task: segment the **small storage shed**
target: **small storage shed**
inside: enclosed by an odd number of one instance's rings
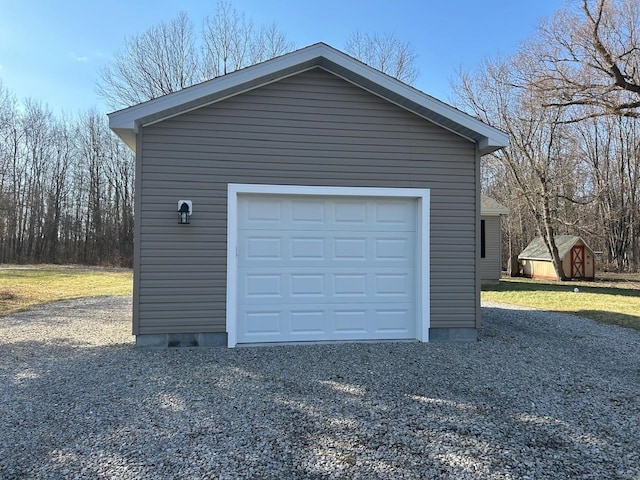
[[[136,153],[133,331],[139,346],[277,343],[409,339],[475,339],[480,322],[480,157],[508,145],[508,135],[327,45],[320,43],[108,115],[111,129]]]
[[[591,280],[595,278],[595,256],[592,250],[579,235],[556,235],[555,240],[564,273],[567,277],[573,279],[587,279]],[[518,257],[523,271],[523,275],[532,278],[536,278],[558,280],[550,255],[541,237],[535,237]]]
[[[500,280],[502,269],[502,240],[501,217],[508,214],[509,210],[494,199],[481,193],[481,256],[480,260],[481,280],[482,284],[495,284]]]

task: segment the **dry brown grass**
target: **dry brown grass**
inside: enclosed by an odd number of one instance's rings
[[[110,295],[132,295],[132,272],[128,269],[76,266],[42,265],[1,265],[0,270],[0,315],[5,315],[55,301],[82,297]]]

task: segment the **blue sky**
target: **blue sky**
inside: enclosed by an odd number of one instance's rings
[[[420,73],[414,86],[445,101],[450,99],[450,84],[459,69],[473,69],[483,58],[512,53],[534,30],[539,21],[563,5],[563,0],[460,0],[456,1],[412,0],[314,0],[232,0],[234,6],[254,19],[257,25],[275,23],[299,47],[321,41],[341,49],[347,37],[355,28],[365,33],[390,32],[413,44],[418,55],[417,62]],[[163,20],[171,20],[180,10],[185,10],[198,30],[204,17],[215,13],[216,1],[126,0],[77,1],[53,0],[0,0],[0,82],[20,99],[30,97],[49,105],[54,113],[68,112],[73,113],[93,107],[105,113],[107,109],[94,90],[98,72],[122,46],[125,37],[139,33]]]

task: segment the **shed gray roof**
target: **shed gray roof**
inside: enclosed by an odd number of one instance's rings
[[[551,256],[549,253],[541,236],[536,236],[529,244],[518,257],[518,259],[537,260],[544,260],[551,261]],[[561,259],[565,257],[576,243],[581,240],[593,255],[593,251],[591,249],[581,237],[576,235],[555,235],[555,240],[559,255]]]
[[[139,127],[157,122],[225,99],[313,68],[319,67],[455,133],[476,143],[481,154],[490,153],[508,145],[507,134],[441,101],[395,79],[324,43],[318,43],[275,58],[140,104],[108,114],[110,128],[135,152],[135,139]]]
[[[504,215],[509,215],[510,210],[502,205],[493,198],[483,194],[481,194],[481,215],[493,216]]]

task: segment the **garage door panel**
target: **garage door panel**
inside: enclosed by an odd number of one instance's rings
[[[374,290],[376,297],[403,297],[407,298],[413,294],[410,291],[412,284],[408,273],[383,274],[375,273],[375,288]]]
[[[377,224],[383,224],[388,228],[405,228],[408,230],[415,230],[416,224],[416,219],[413,209],[407,209],[405,200],[390,199],[386,200],[377,200],[373,205],[375,213],[375,220]]]
[[[365,297],[371,304],[399,301],[405,302],[414,297],[414,288],[413,271],[401,270],[392,267],[354,271],[350,268],[333,269],[323,268],[324,272],[311,273],[304,267],[298,267],[285,272],[274,273],[269,267],[259,267],[248,273],[244,273],[239,283],[239,304],[252,304],[258,302],[265,304],[283,303],[290,299],[296,302],[317,302],[320,298],[323,302],[338,303],[362,302]]]
[[[334,327],[334,333],[340,335],[351,335],[355,334],[360,335],[366,335],[368,332],[367,328],[370,322],[368,320],[367,309],[339,309],[334,311],[334,316],[335,320]]]
[[[244,312],[245,327],[245,335],[262,336],[269,335],[276,339],[282,335],[282,318],[284,312],[279,309],[275,309],[271,310],[259,310]]]
[[[375,333],[383,336],[387,334],[396,334],[400,335],[409,333],[409,326],[406,324],[409,322],[413,323],[412,309],[408,308],[399,308],[391,309],[387,308],[378,310],[375,311]]]
[[[262,274],[258,273],[253,273],[245,275],[244,295],[247,299],[268,298],[276,298],[280,300],[283,296],[282,281],[282,274],[266,273]]]
[[[246,260],[257,260],[280,261],[282,260],[283,250],[283,239],[279,237],[255,235],[250,235],[246,236],[245,249]]]
[[[384,225],[386,231],[415,231],[416,227],[415,209],[407,209],[407,199],[386,199],[356,198],[350,199],[345,197],[335,198],[288,196],[273,196],[269,199],[261,195],[247,195],[238,206],[238,228],[242,230],[248,227],[252,229],[271,229],[275,227],[283,229],[300,230],[308,230],[310,226],[322,226],[323,230],[332,230],[339,231],[347,228],[351,231],[369,231],[376,228],[371,225]]]
[[[263,231],[245,230],[240,232],[242,240],[238,249],[238,263],[239,267],[264,264],[283,265],[312,265],[320,263],[328,266],[353,265],[412,265],[415,249],[415,232],[397,232],[392,234],[376,232],[363,232],[358,234],[341,232],[320,232],[303,234],[296,231],[279,231],[278,235],[265,235]]]
[[[413,304],[403,303],[392,308],[365,306],[332,308],[325,304],[311,304],[302,306],[295,304],[280,305],[279,309],[257,308],[243,305],[239,311],[242,329],[238,333],[245,343],[294,341],[307,341],[367,339],[400,339],[415,338],[415,313]]]
[[[337,297],[358,298],[366,298],[369,290],[368,285],[371,281],[369,276],[365,273],[357,272],[348,272],[344,273],[333,273],[333,296]]]
[[[303,341],[388,339],[416,339],[416,245],[417,203],[415,199],[358,197],[316,197],[274,194],[241,196],[238,200],[237,303],[237,342],[244,343]]]
[[[293,299],[303,297],[301,298],[318,297],[325,297],[327,288],[326,283],[330,275],[322,274],[294,273],[289,275],[290,293],[289,297]]]
[[[281,199],[273,198],[270,199],[263,196],[258,197],[247,197],[245,202],[241,205],[240,218],[246,222],[256,226],[260,225],[264,227],[270,228],[281,223],[284,219],[283,210],[285,207]],[[241,222],[240,227],[243,227]]]
[[[374,260],[381,261],[390,260],[397,261],[399,260],[410,261],[412,256],[410,252],[414,252],[413,239],[410,235],[405,236],[385,237],[376,237],[374,240],[375,251],[374,252]]]
[[[335,238],[333,241],[333,260],[348,260],[366,262],[370,255],[367,248],[367,238],[361,236],[357,237],[349,237]]]
[[[327,239],[322,237],[314,236],[305,237],[295,236],[291,236],[289,239],[291,248],[290,249],[290,256],[291,260],[303,261],[306,260],[314,262],[325,260],[326,255],[326,247]]]
[[[304,335],[323,336],[327,329],[327,313],[324,309],[312,310],[307,310],[291,309],[289,314],[290,324],[290,335]]]
[[[291,223],[303,224],[309,226],[322,224],[325,220],[326,216],[325,210],[327,206],[325,202],[319,201],[316,199],[297,199],[297,201],[292,201],[286,204],[291,206]]]

